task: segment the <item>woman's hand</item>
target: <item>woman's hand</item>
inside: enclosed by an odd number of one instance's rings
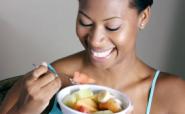
[[[61,82],[60,78],[56,77],[55,76],[53,73],[48,72],[48,69],[46,65],[41,65],[35,69],[31,72],[27,74],[23,80],[23,83],[22,83],[20,96],[16,104],[17,105],[14,105],[12,112],[16,112],[19,114],[40,114],[48,105],[51,99],[54,95],[61,87]]]

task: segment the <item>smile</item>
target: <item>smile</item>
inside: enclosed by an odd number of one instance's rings
[[[106,50],[94,51],[96,50],[91,50],[91,52],[94,57],[101,58],[105,58],[109,56],[113,49],[113,48]]]

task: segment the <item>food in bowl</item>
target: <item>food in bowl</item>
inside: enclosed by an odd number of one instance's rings
[[[132,110],[133,108],[131,101],[127,96],[127,95],[119,91],[103,86],[91,84],[79,84],[75,85],[74,85],[66,87],[60,90],[57,94],[57,101],[63,114],[87,114],[85,111],[87,111],[82,108],[78,108],[80,107],[78,106],[75,106],[77,101],[77,99],[84,97],[89,97],[88,100],[81,100],[77,103],[84,106],[89,110],[95,110],[89,113],[88,114],[126,114]],[[119,112],[113,113],[111,110],[103,109],[100,110],[96,104],[98,100],[102,102],[103,103],[105,103],[105,101],[109,101],[107,99],[111,99],[112,98],[116,98],[116,103],[121,104],[121,109]],[[109,103],[112,102],[111,100],[109,102]],[[78,110],[82,110],[81,112],[79,111]],[[105,107],[100,107],[103,108]],[[77,111],[76,108],[78,109]],[[91,96],[93,97],[90,97]]]
[[[119,112],[125,108],[122,106],[121,100],[120,100],[114,96],[108,91],[104,90],[98,91],[93,91],[89,88],[85,88],[87,89],[81,89],[77,91],[75,91],[68,95],[64,97],[63,101],[62,102],[67,106],[75,110],[85,113],[97,114],[102,113],[100,114],[104,113],[108,114],[115,113]]]

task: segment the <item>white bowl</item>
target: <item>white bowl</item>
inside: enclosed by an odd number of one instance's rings
[[[117,113],[114,114],[127,114],[131,109],[132,111],[132,105],[130,99],[125,94],[113,89],[103,86],[95,85],[85,84],[83,85],[77,85],[69,86],[65,88],[64,88],[58,92],[57,97],[58,104],[59,104],[61,109],[63,113],[64,114],[84,114],[84,113],[77,111],[67,106],[62,102],[64,97],[70,94],[75,91],[79,91],[77,90],[84,88],[89,88],[93,91],[105,90],[108,91],[114,96],[120,100],[121,100],[121,101],[123,105],[123,107],[127,107],[125,109]]]

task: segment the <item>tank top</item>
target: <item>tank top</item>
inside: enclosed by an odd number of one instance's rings
[[[146,109],[146,114],[150,114],[151,107],[154,93],[155,87],[158,77],[160,73],[160,72],[161,71],[157,70],[152,81],[151,88],[150,89],[148,101]],[[61,112],[60,107],[58,103],[57,102],[56,98],[55,98],[53,106],[50,112],[48,113],[51,114],[62,114],[62,110]]]
[[[149,95],[148,101],[146,109],[146,114],[150,114],[151,107],[154,93],[155,88],[158,77],[160,73],[160,72],[161,71],[157,70],[154,76],[151,86],[150,90]]]

